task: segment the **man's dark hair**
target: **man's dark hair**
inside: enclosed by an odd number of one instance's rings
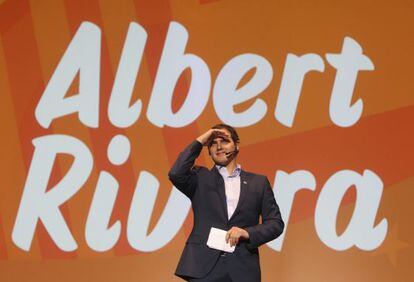
[[[238,135],[236,131],[232,126],[225,124],[217,124],[213,126],[212,129],[225,129],[230,132],[231,138],[235,144],[239,143],[240,140]]]

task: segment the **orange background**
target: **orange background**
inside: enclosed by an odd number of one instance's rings
[[[272,184],[277,170],[291,172],[301,169],[309,170],[317,178],[316,192],[304,191],[296,195],[282,251],[277,253],[264,245],[261,250],[262,281],[409,281],[413,279],[414,237],[412,200],[414,196],[414,135],[412,131],[414,119],[414,87],[412,75],[414,40],[414,1],[288,1],[166,0],[154,1],[132,0],[115,1],[105,0],[9,0],[0,2],[0,86],[1,152],[0,175],[3,183],[0,187],[0,281],[179,281],[173,274],[186,238],[191,230],[192,219],[190,214],[182,229],[172,241],[160,250],[150,253],[141,253],[128,246],[125,229],[129,206],[139,172],[147,169],[160,180],[160,189],[151,222],[152,227],[156,224],[172,188],[166,174],[180,150],[218,120],[210,97],[206,108],[196,122],[183,128],[157,128],[149,122],[145,115],[169,23],[176,20],[187,29],[189,36],[186,52],[196,54],[205,60],[211,72],[213,85],[218,72],[232,58],[243,53],[254,53],[263,56],[272,64],[274,75],[271,84],[260,96],[268,105],[267,115],[255,125],[238,129],[242,144],[239,160],[244,169],[266,174]],[[82,140],[90,149],[94,157],[94,168],[85,186],[61,208],[79,246],[75,252],[60,252],[42,225],[38,224],[30,252],[21,251],[10,239],[33,151],[32,138],[55,133],[67,134]],[[379,248],[368,252],[353,248],[338,253],[322,243],[315,232],[313,213],[320,189],[331,175],[344,168],[360,172],[369,168],[379,175],[384,183],[384,190],[377,217],[388,219],[388,236]],[[90,129],[82,125],[75,114],[54,120],[50,129],[43,129],[34,118],[34,110],[50,78],[74,34],[83,21],[93,22],[102,30],[100,125],[98,129]],[[273,115],[287,54],[315,53],[324,58],[326,53],[340,53],[345,35],[358,41],[375,66],[375,70],[359,72],[353,98],[362,98],[364,107],[361,119],[352,127],[341,128],[333,124],[329,116],[329,102],[336,71],[325,61],[324,73],[311,72],[306,76],[293,126],[289,128],[279,123]],[[134,92],[134,99],[141,98],[143,105],[140,118],[133,126],[123,129],[112,127],[107,116],[107,104],[128,27],[131,20],[145,27],[148,37]],[[119,219],[122,224],[121,238],[112,250],[102,253],[93,252],[85,242],[85,223],[100,170],[108,170],[119,180],[120,187],[111,222]],[[121,167],[113,167],[106,158],[107,145],[113,136],[120,133],[126,135],[132,143],[131,160]],[[342,203],[337,230],[344,230],[352,213],[355,196],[351,190]],[[191,77],[186,71],[175,89],[174,108],[178,110],[185,97]],[[59,157],[53,173],[51,186],[58,181],[71,165],[70,158]],[[208,154],[204,151],[198,160],[199,165],[212,166]],[[236,107],[239,112],[249,107],[250,101]],[[76,82],[68,94],[78,93]]]

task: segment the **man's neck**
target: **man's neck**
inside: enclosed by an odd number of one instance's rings
[[[237,167],[237,163],[235,157],[226,167],[228,175],[231,175],[236,168]]]

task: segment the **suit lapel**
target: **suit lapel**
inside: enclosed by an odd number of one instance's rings
[[[242,205],[248,190],[249,180],[249,179],[246,173],[242,170],[240,174],[240,193],[239,200],[237,204],[236,208],[232,216],[229,220],[233,219],[237,214],[239,212],[240,208]]]
[[[213,168],[211,170],[215,175],[217,184],[216,188],[220,198],[220,204],[221,206],[226,220],[228,220],[228,215],[226,198],[225,191],[225,186],[223,178],[216,167],[214,165]]]

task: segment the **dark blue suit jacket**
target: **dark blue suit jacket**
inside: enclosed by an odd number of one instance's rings
[[[220,251],[209,248],[206,244],[211,227],[227,230],[234,226],[243,228],[249,232],[249,241],[240,241],[232,254],[228,255],[226,259],[231,277],[236,281],[260,281],[259,246],[276,238],[283,232],[284,226],[279,209],[269,182],[266,176],[252,173],[242,170],[240,175],[241,179],[241,188],[239,201],[235,211],[230,219],[228,219],[224,180],[215,166],[210,170],[204,167],[194,166],[195,159],[199,156],[203,146],[200,142],[194,141],[181,153],[169,172],[169,178],[175,186],[191,200],[194,217],[194,223],[192,231],[187,241],[179,262],[175,274],[185,279],[192,278],[200,278],[206,275],[213,267],[219,256]],[[261,215],[263,223],[258,223]]]

